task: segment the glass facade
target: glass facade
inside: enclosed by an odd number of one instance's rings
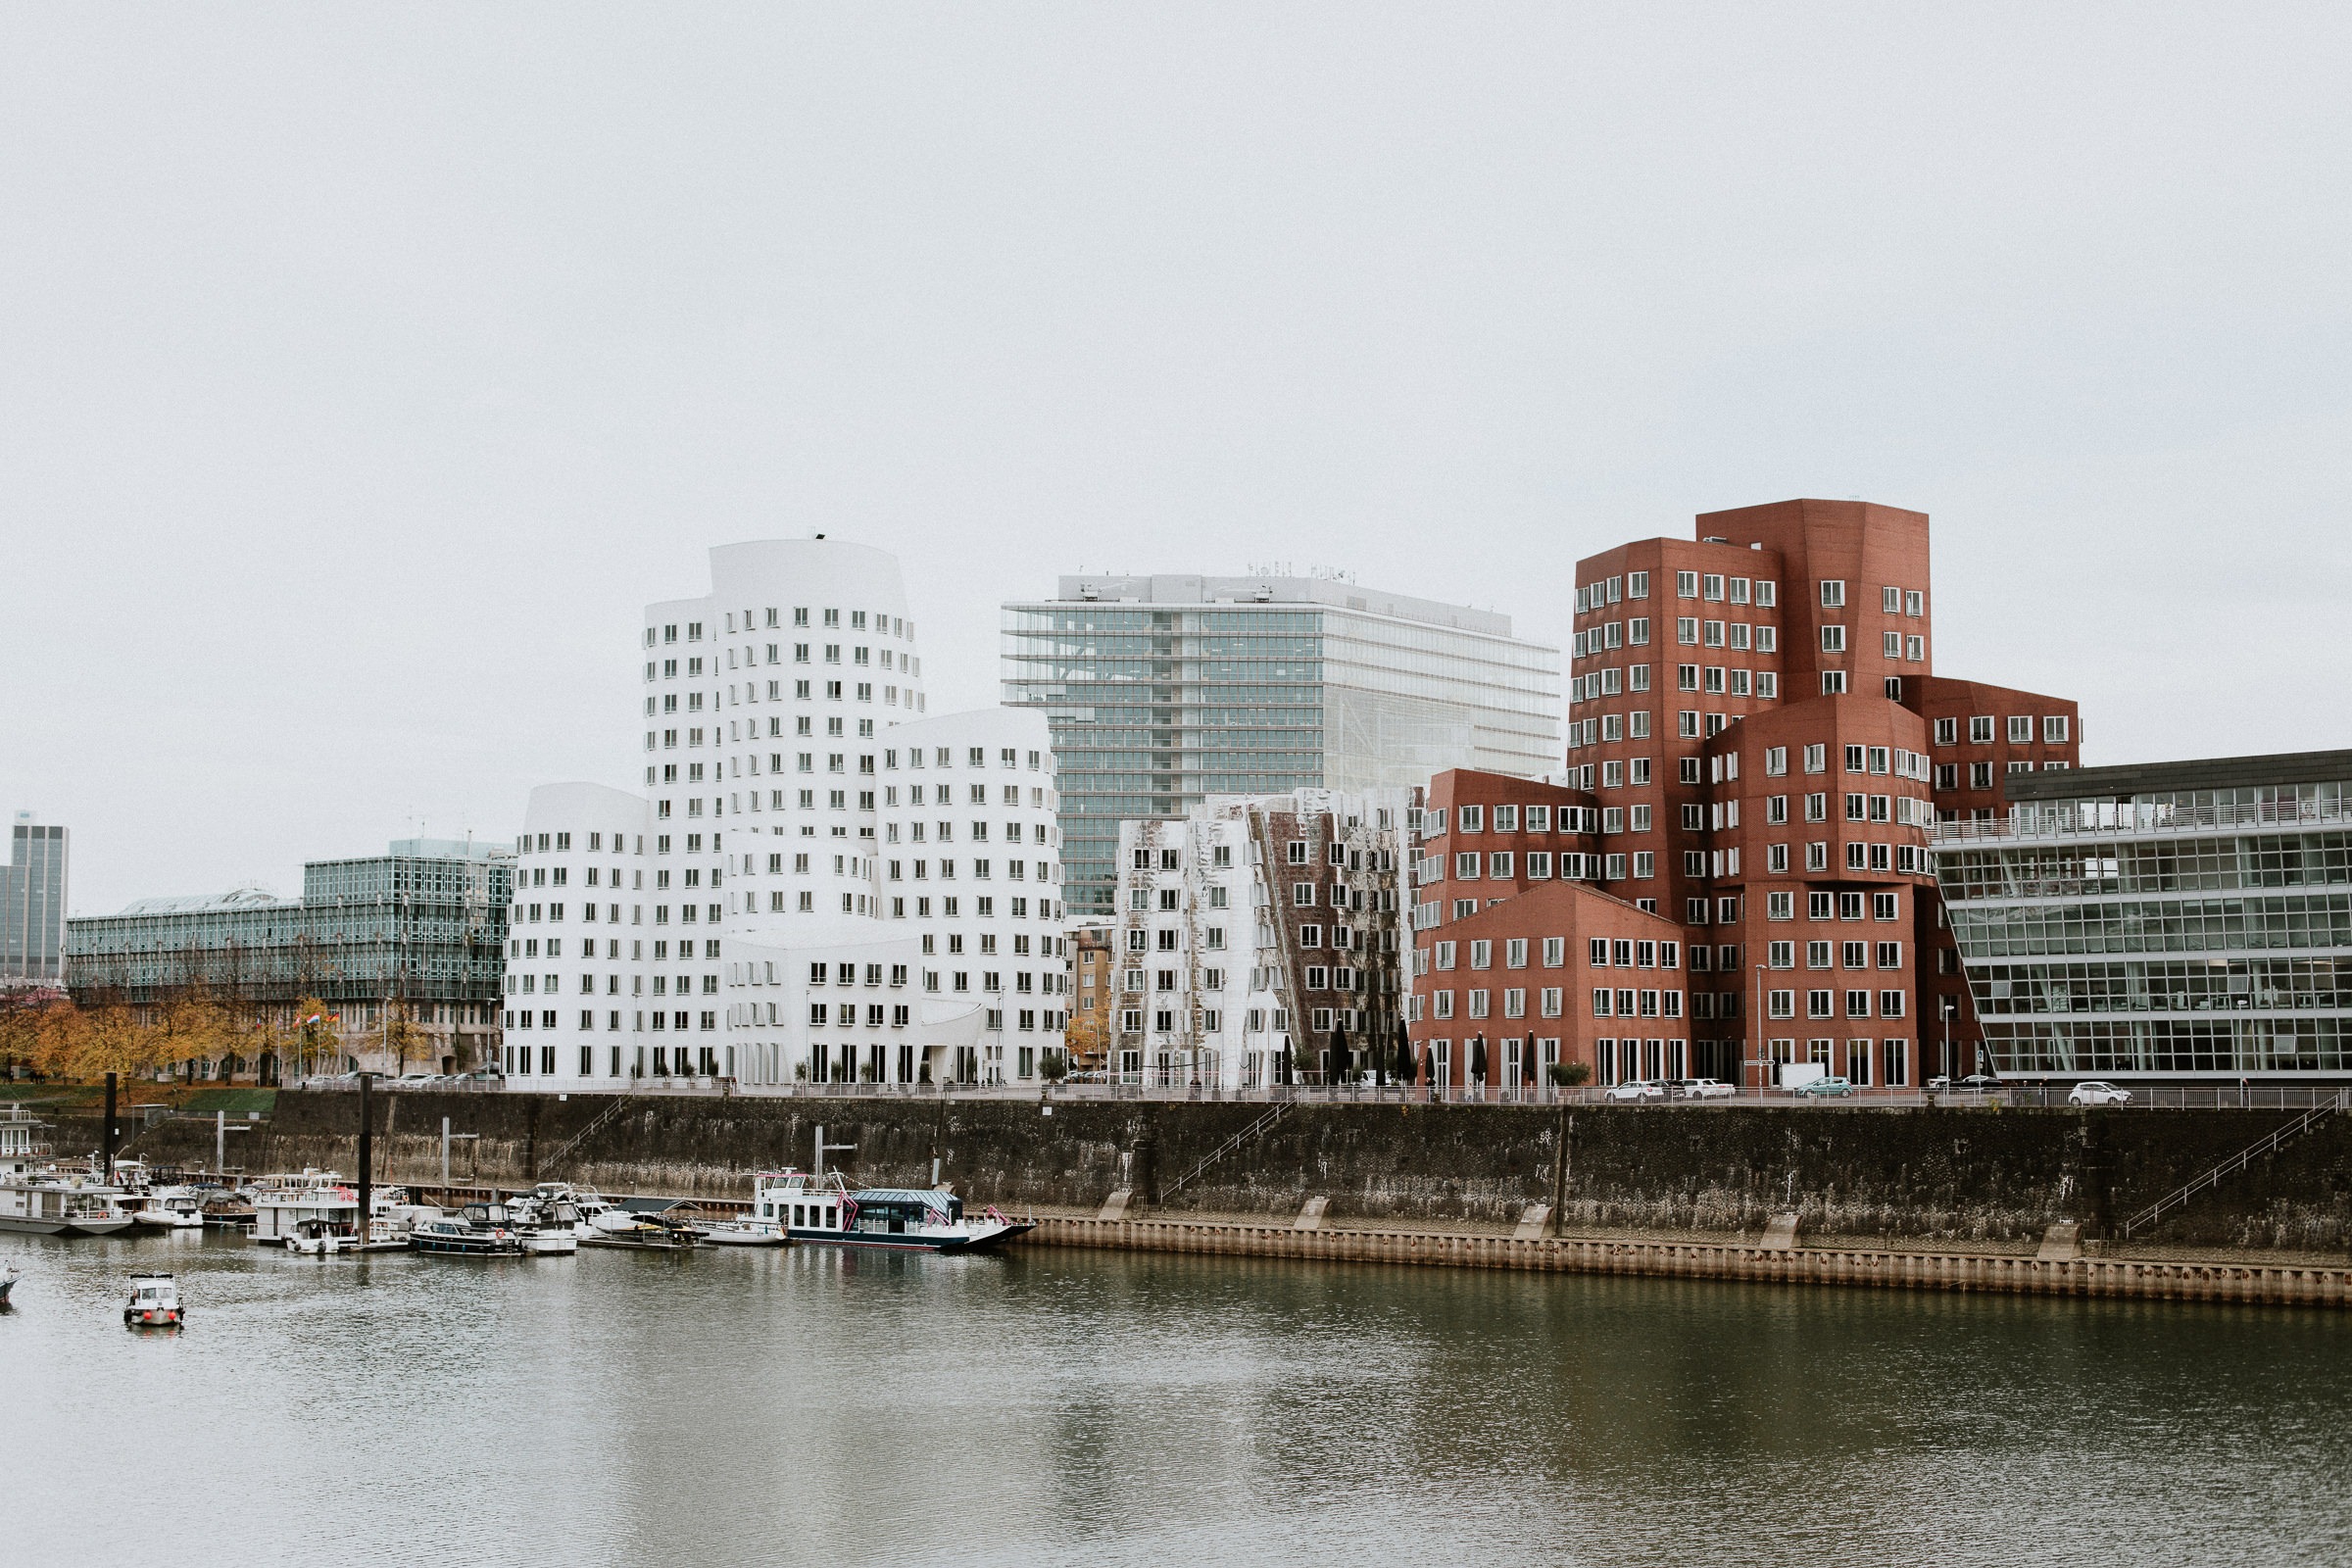
[[[1059,765],[1065,899],[1071,919],[1102,919],[1113,913],[1120,822],[1179,815],[1211,795],[1269,795],[1306,786],[1345,790],[1417,786],[1449,765],[1531,775],[1557,764],[1560,681],[1557,650],[1512,639],[1505,617],[1374,595],[1324,579],[1194,578],[1114,579],[1092,585],[1096,599],[1068,579],[1058,600],[1004,607],[1004,702],[1046,710]]]
[[[35,824],[22,812],[13,826],[8,865],[0,868],[0,984],[58,985],[62,983],[64,921],[67,894],[68,831],[64,826]]]
[[[1994,1070],[2006,1075],[2218,1077],[2341,1075],[2352,1065],[2352,753],[2082,771],[2009,780],[2014,803],[2008,821],[1944,823],[1936,831],[1935,865]]]
[[[362,1009],[396,1001],[425,1011],[425,1022],[465,1021],[438,1015],[450,1007],[478,1004],[486,1021],[499,997],[514,859],[506,847],[414,840],[395,843],[385,856],[307,864],[301,901],[284,901],[251,890],[216,896],[139,901],[118,915],[72,919],[67,938],[69,984],[75,993],[112,992],[136,1004],[157,1001],[174,988],[201,981],[253,1001],[291,1002],[307,995]]]

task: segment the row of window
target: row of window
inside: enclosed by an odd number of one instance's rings
[[[1676,572],[1677,598],[1774,608],[1777,603],[1777,583],[1773,580],[1689,570]],[[1650,590],[1650,572],[1637,571],[1585,584],[1577,589],[1576,613],[1586,613],[1625,600],[1647,600]]]
[[[870,625],[875,634],[912,640],[912,623],[884,612],[871,612]],[[781,626],[780,607],[766,607],[763,623],[756,621],[754,610],[745,610],[741,616],[741,630],[751,631],[757,623],[771,628]],[[851,609],[848,623],[851,630],[866,630],[869,625],[869,612]],[[666,645],[679,642],[680,623],[666,623],[660,628],[659,640]],[[802,628],[811,625],[809,607],[797,607],[791,611],[791,625]],[[831,627],[843,626],[843,611],[838,608],[823,608],[821,625]],[[704,640],[704,622],[684,622],[685,642],[692,643]],[[738,630],[737,615],[732,612],[725,612],[725,630],[731,634]],[[657,641],[657,628],[646,628],[645,645],[652,648]]]
[[[2042,715],[2040,725],[2043,745],[2065,745],[2070,740],[2071,724],[2069,715]],[[2004,734],[2009,745],[2033,744],[2034,736],[2034,719],[2033,715],[2008,715]],[[1995,742],[1995,716],[1976,714],[1968,719],[1968,744],[1988,745]],[[1960,719],[1956,717],[1938,717],[1934,721],[1935,745],[1945,746],[1960,744]]]
[[[1805,992],[1805,1017],[1826,1018],[1839,1016],[1837,1007],[1838,993],[1828,989],[1816,989]],[[1867,989],[1848,989],[1843,992],[1844,1017],[1860,1019],[1873,1016],[1874,992]],[[1906,1017],[1907,1002],[1904,990],[1876,991],[1877,1016],[1892,1019]],[[1796,992],[1792,990],[1771,990],[1767,992],[1768,1018],[1781,1019],[1795,1017]]]

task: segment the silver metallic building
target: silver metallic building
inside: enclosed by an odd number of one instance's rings
[[[1346,791],[1417,787],[1449,766],[1532,775],[1559,765],[1562,700],[1559,650],[1514,637],[1508,615],[1363,588],[1344,580],[1289,576],[1063,576],[1054,598],[1004,606],[1004,702],[1047,711],[1060,771],[1065,904],[1073,920],[1111,916],[1121,821],[1179,815],[1211,795],[1267,795],[1304,787]]]
[[[1938,824],[1933,848],[1936,873],[1995,1070],[2007,1076],[2333,1078],[2352,1070],[2352,751],[2339,751],[2017,774],[2007,777],[2008,820]]]

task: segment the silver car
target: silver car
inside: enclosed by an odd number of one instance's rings
[[[1607,1102],[1634,1102],[1665,1100],[1667,1096],[1663,1084],[1656,1081],[1629,1080],[1610,1087],[1605,1092],[1603,1098]]]
[[[2069,1103],[2078,1106],[2130,1104],[2132,1097],[2130,1091],[2103,1081],[2085,1081],[2076,1084],[2068,1096]]]

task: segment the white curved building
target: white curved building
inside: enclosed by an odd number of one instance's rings
[[[599,1086],[633,1078],[731,1079],[744,1086],[816,1082],[1005,1082],[1035,1077],[1046,1050],[1059,1051],[1064,1018],[1058,801],[1045,716],[1014,708],[928,717],[921,669],[895,557],[823,537],[713,548],[710,595],[650,605],[642,632],[643,798],[582,784],[534,791],[519,866],[527,888],[568,886],[567,913],[599,874],[606,907],[624,911],[625,936],[608,919],[556,932],[543,896],[539,934],[522,889],[510,976],[508,1060],[516,1087]],[[593,865],[584,844],[621,830],[643,849],[627,861]],[[612,897],[614,871],[628,878],[627,899]]]

